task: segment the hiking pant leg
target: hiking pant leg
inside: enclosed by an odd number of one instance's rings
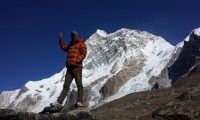
[[[73,79],[72,73],[68,71],[67,72],[65,76],[65,81],[63,87],[63,89],[60,95],[60,97],[59,95],[57,102],[58,100],[58,103],[62,104],[64,100],[67,95],[68,92]]]
[[[75,80],[78,90],[77,103],[78,101],[83,102],[83,90],[82,77],[82,68],[78,67],[77,69],[76,67],[73,73],[74,73]]]

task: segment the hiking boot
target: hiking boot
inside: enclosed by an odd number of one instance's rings
[[[50,104],[51,106],[58,107],[62,107],[62,105],[56,101],[57,102],[51,103]]]
[[[83,106],[82,102],[77,102],[76,105],[76,107],[82,107]]]

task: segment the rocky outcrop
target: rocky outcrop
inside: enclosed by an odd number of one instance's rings
[[[5,120],[92,120],[92,117],[89,110],[85,109],[78,109],[70,111],[66,111],[55,113],[42,114],[30,112],[21,112],[8,109],[0,109],[0,119]]]
[[[113,77],[109,78],[100,90],[99,92],[101,93],[102,97],[102,99],[106,99],[106,98],[111,96],[115,94],[119,89],[121,87],[129,80],[130,80],[130,78],[135,76],[139,74],[144,65],[144,61],[145,61],[142,56],[140,59],[137,59],[133,57],[128,60],[126,59],[124,62],[124,69],[123,69],[120,71],[115,75]]]
[[[181,52],[179,56],[175,62],[170,68],[170,76],[169,76],[172,82],[173,85],[177,80],[181,79],[186,76],[187,76],[188,72],[192,70],[190,69],[197,65],[195,64],[197,63],[196,61],[200,55],[200,50],[199,52],[200,44],[200,37],[194,33],[196,32],[194,30],[189,37],[189,41],[184,41],[184,45]]]
[[[155,89],[163,88],[168,87],[172,86],[171,85],[171,83],[169,79],[169,72],[168,67],[166,67],[161,71],[160,75],[155,77],[156,76],[152,76],[150,80],[149,81],[150,84],[154,84],[154,87],[153,85],[152,90]]]
[[[29,89],[25,86],[23,86],[20,90],[18,95],[17,95],[16,99],[20,97],[19,96],[28,91]]]

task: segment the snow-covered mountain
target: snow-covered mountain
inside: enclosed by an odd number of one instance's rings
[[[162,70],[164,69],[176,50],[176,47],[172,45],[165,41],[162,37],[156,36],[144,31],[134,30],[124,28],[117,31],[113,33],[108,34],[102,30],[98,30],[85,42],[88,50],[88,53],[84,62],[83,74],[84,96],[84,104],[90,107],[98,106],[105,103],[124,96],[130,93],[141,91],[150,90],[155,83],[149,82],[150,78],[155,77],[160,75]],[[62,89],[63,84],[65,77],[66,69],[65,67],[62,71],[56,74],[49,78],[37,81],[30,81],[27,83],[20,89],[13,91],[7,91],[3,92],[0,96],[0,109],[8,108],[12,109],[25,111],[40,112],[45,106],[49,106],[50,103],[55,101],[59,95]],[[75,102],[76,96],[76,92],[77,88],[75,82],[73,81],[70,92],[69,93],[65,100],[67,105],[69,106]],[[165,87],[170,86],[170,81],[167,81]]]

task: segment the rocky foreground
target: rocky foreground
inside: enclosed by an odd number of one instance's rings
[[[160,120],[200,120],[200,75],[196,75],[191,77],[190,77],[179,82],[175,85],[173,87],[151,91],[148,91],[131,94],[124,97],[118,100],[116,100],[108,104],[102,106],[92,111],[93,118],[95,118],[99,120],[108,120],[112,119],[121,120],[155,120],[153,119]]]
[[[6,119],[15,120],[72,120],[200,120],[200,74],[196,74],[179,81],[171,87],[162,89],[141,92],[130,94],[120,99],[116,100],[92,110],[85,108],[79,108],[74,110],[68,111],[64,110],[60,112],[56,113],[50,113],[42,114],[27,112],[21,112],[10,110],[0,109],[0,120]]]

